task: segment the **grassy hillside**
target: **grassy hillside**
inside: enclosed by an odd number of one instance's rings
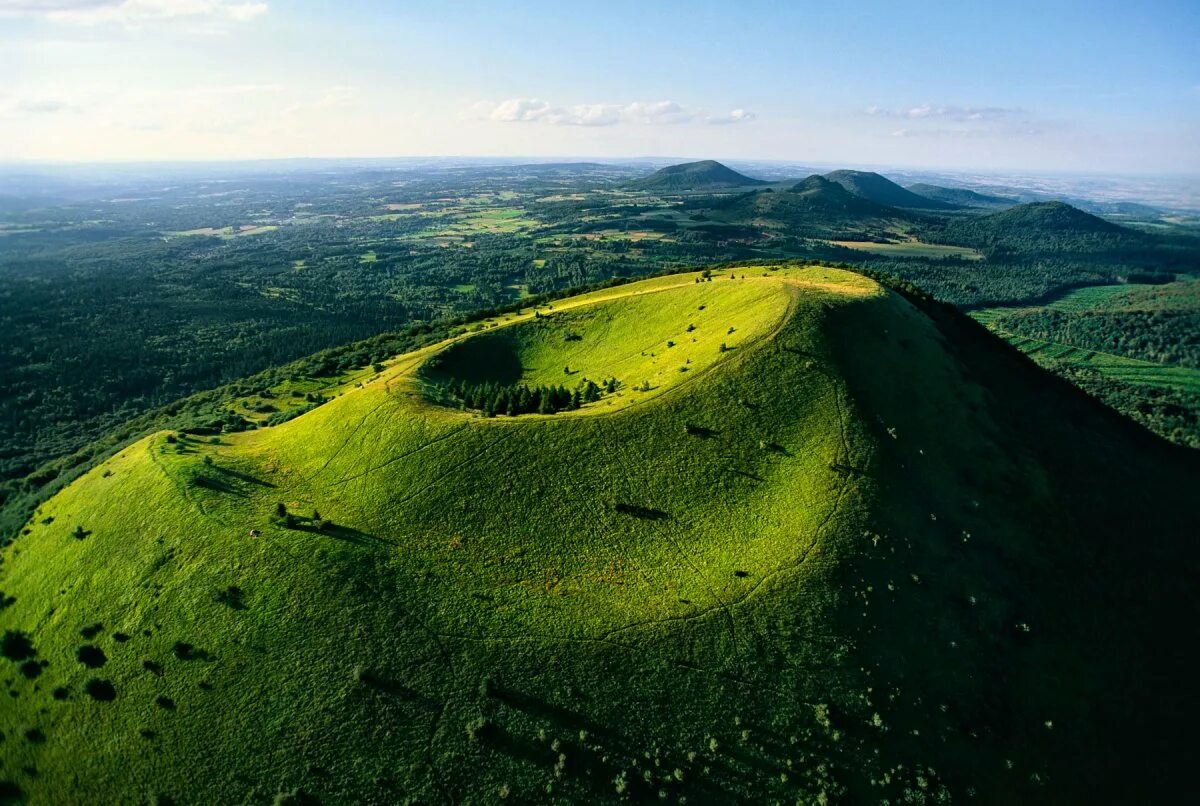
[[[49,500],[0,564],[6,707],[0,710],[0,792],[42,803],[169,798],[179,803],[266,802],[280,795],[334,802],[565,802],[616,798],[681,802],[968,799],[1059,802],[1185,791],[1187,736],[1195,717],[1183,637],[1198,613],[1188,584],[1197,566],[1188,538],[1200,524],[1186,494],[1200,478],[1196,462],[1042,372],[968,319],[842,270],[760,268],[654,278],[491,319],[469,333],[396,358],[333,401],[279,426],[210,440],[162,432],[129,447]],[[443,381],[576,386],[585,379],[618,381],[596,401],[554,415],[486,416],[445,405]]]
[[[686,191],[746,187],[768,184],[763,181],[750,178],[714,160],[706,160],[664,167],[646,178],[631,183],[632,188],[645,191],[673,193]]]
[[[952,209],[955,205],[914,193],[876,173],[842,169],[826,174],[825,178],[841,186],[854,195],[888,206],[914,209],[947,210]]]

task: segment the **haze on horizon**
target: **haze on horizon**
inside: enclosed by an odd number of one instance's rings
[[[1024,2],[985,7],[873,1],[846,8],[814,3],[635,3],[622,0],[584,9],[545,2],[406,5],[352,0],[335,9],[309,0],[0,0],[0,161],[212,160],[312,157],[587,155],[614,158],[661,154],[959,169],[1191,174],[1200,172],[1200,5],[1170,0],[1141,4]]]

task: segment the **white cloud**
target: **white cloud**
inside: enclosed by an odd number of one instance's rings
[[[59,23],[90,25],[109,23],[119,23],[130,26],[153,21],[181,18],[206,18],[243,22],[267,13],[268,4],[259,0],[0,0],[0,17],[33,17]]]
[[[908,109],[890,109],[874,105],[868,107],[863,111],[868,115],[882,117],[893,117],[911,120],[934,119],[961,121],[965,122],[991,120],[1008,117],[1021,112],[1014,108],[950,105],[936,105],[925,103]]]
[[[670,100],[647,102],[581,104],[561,106],[539,98],[513,98],[496,103],[482,102],[472,107],[472,116],[503,123],[540,123],[549,125],[594,127],[624,124],[653,125],[668,125],[689,123],[703,120],[709,123],[735,123],[753,120],[756,115],[743,109],[736,109],[724,115],[706,116],[703,110],[687,107]]]
[[[749,122],[756,119],[757,115],[744,109],[739,108],[731,110],[728,114],[709,116],[706,121],[711,124],[731,124]]]
[[[80,106],[65,99],[58,95],[36,94],[14,94],[2,93],[0,97],[0,118],[9,118],[52,115],[57,113],[79,111]]]

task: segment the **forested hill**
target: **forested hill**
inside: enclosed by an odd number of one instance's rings
[[[917,209],[940,210],[950,210],[954,205],[915,194],[877,173],[851,170],[838,170],[825,174],[825,178],[838,184],[854,195],[882,204],[894,207]]]
[[[815,174],[786,189],[767,188],[720,201],[713,205],[710,215],[718,220],[785,231],[791,235],[835,238],[844,233],[869,231],[873,228],[882,231],[893,223],[907,220],[911,216],[891,207],[851,194],[838,184]]]
[[[1145,233],[1117,225],[1062,202],[1052,201],[1018,205],[1009,209],[977,217],[957,217],[928,228],[928,237],[947,243],[964,245],[986,250],[1002,250],[1008,253],[1031,255],[1050,253],[1102,253],[1115,260],[1127,252],[1152,246],[1155,239]]]
[[[985,194],[962,188],[951,188],[922,183],[907,186],[910,192],[931,200],[961,207],[996,208],[1006,208],[1018,204],[1017,200]]]
[[[706,160],[664,167],[646,178],[631,183],[631,187],[640,190],[654,192],[675,192],[756,186],[768,184],[763,181],[750,178],[714,160]]]

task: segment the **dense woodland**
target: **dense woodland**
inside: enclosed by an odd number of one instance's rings
[[[146,429],[181,420],[215,429],[238,429],[279,421],[319,402],[322,384],[408,348],[472,311],[515,305],[532,296],[697,265],[790,258],[835,261],[904,278],[945,301],[966,307],[1036,301],[1073,287],[1119,282],[1160,282],[1200,272],[1200,238],[1184,226],[1153,235],[1113,225],[1062,205],[1028,205],[1005,211],[902,211],[852,196],[834,183],[817,178],[759,189],[721,189],[678,196],[638,189],[631,181],[645,172],[630,167],[579,165],[315,171],[173,182],[129,180],[109,186],[60,189],[54,194],[0,196],[0,362],[7,386],[0,402],[0,489],[6,507],[24,506],[89,458]],[[1196,308],[1108,311],[1085,314],[1022,313],[1005,322],[1013,331],[1157,361],[1196,367]],[[890,257],[833,245],[835,239],[887,241],[906,237],[977,248],[985,260],[950,257]],[[286,407],[261,395],[245,407],[229,403],[293,376],[312,379]],[[1130,413],[1160,402],[1136,388],[1116,395],[1105,386],[1104,398]],[[1196,426],[1177,417],[1158,431],[1188,443]],[[510,400],[493,400],[474,407],[506,414]],[[1160,409],[1191,411],[1189,400],[1174,401]],[[300,365],[265,372],[315,354]],[[328,351],[366,338],[361,346]],[[187,397],[224,385],[225,391]],[[1104,386],[1083,378],[1085,389]]]

